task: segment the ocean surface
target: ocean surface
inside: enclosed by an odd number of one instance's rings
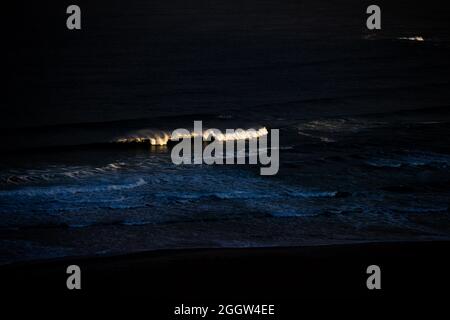
[[[47,19],[32,29],[16,24],[15,34],[8,34],[6,50],[8,83],[5,90],[0,125],[2,144],[0,163],[0,263],[68,256],[100,255],[173,248],[270,246],[380,241],[450,239],[450,30],[442,1],[430,1],[425,10],[419,2],[401,1],[391,4],[380,1],[383,12],[383,29],[374,33],[365,28],[365,2],[267,0],[263,1],[131,1],[125,5],[115,2],[95,5],[81,2],[84,17],[82,31],[73,34],[64,29],[64,8],[44,4]],[[177,128],[192,128],[194,120],[202,120],[205,128],[280,129],[280,170],[276,176],[260,176],[258,165],[173,165],[170,155],[172,146],[155,143]],[[25,16],[34,17],[30,10]]]

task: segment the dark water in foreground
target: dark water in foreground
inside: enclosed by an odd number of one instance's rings
[[[20,35],[6,51],[12,59],[4,111],[1,118],[2,154],[0,161],[0,263],[73,255],[109,254],[165,248],[298,245],[316,243],[434,239],[450,238],[450,90],[450,29],[437,1],[431,1],[427,11],[413,1],[387,5],[384,31],[369,35],[359,14],[365,11],[365,3],[338,5],[332,2],[260,1],[240,5],[232,1],[191,5],[174,0],[167,4],[156,1],[132,1],[126,10],[107,5],[105,11],[87,5],[86,32],[67,37],[63,32],[44,33],[53,26],[50,22],[30,31],[19,30]],[[152,137],[179,127],[191,128],[193,120],[203,120],[208,128],[280,128],[280,170],[277,176],[260,176],[256,165],[176,166],[171,163],[169,146],[122,146],[113,141],[143,135]],[[402,15],[404,3],[410,14]]]

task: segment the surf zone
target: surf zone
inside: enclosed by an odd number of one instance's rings
[[[194,127],[193,131],[182,128],[177,129],[172,132],[170,140],[177,142],[173,147],[171,153],[172,162],[177,165],[200,165],[204,164],[211,165],[215,164],[219,165],[226,164],[247,164],[261,164],[260,175],[274,175],[278,173],[279,167],[279,129],[274,129],[268,130],[265,128],[257,129],[226,129],[224,133],[218,129],[211,129],[203,130],[202,121],[194,121]]]

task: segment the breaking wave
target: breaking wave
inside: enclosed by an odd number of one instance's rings
[[[189,134],[169,133],[164,131],[146,130],[140,130],[118,139],[114,142],[121,143],[142,143],[159,146],[167,145],[169,141],[177,141],[181,139],[185,139],[194,138],[200,136],[195,132],[190,132]],[[231,141],[256,139],[268,134],[268,130],[264,127],[257,129],[250,128],[246,130],[240,129],[234,130],[234,132],[228,133],[230,132],[223,133],[217,130],[209,129],[202,132],[202,138],[205,140]]]

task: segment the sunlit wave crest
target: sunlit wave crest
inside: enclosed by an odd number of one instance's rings
[[[168,141],[175,141],[186,138],[193,138],[198,137],[198,134],[194,132],[190,132],[189,134],[174,134],[163,131],[145,130],[141,130],[126,137],[117,139],[116,143],[144,143],[157,146],[167,145]],[[202,131],[202,137],[204,140],[208,140],[212,139],[220,141],[226,141],[247,140],[259,138],[268,134],[268,130],[264,127],[257,129],[252,128],[245,130],[236,130],[232,133],[228,132],[223,133],[215,130],[210,129]]]
[[[397,39],[402,40],[415,41],[422,42],[426,40],[421,36],[412,36],[410,37],[400,37]]]

